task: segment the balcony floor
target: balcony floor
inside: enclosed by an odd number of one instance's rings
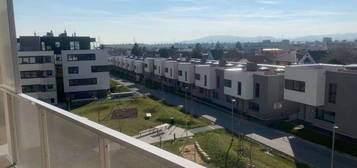
[[[0,168],[6,168],[10,166],[12,164],[10,164],[5,156],[0,156]]]

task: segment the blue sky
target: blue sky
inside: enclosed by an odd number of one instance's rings
[[[14,0],[17,35],[32,35],[34,31],[41,34],[52,29],[55,33],[63,32],[64,28],[70,33],[75,32],[79,35],[89,35],[95,37],[102,43],[132,43],[133,41],[149,43],[174,42],[193,39],[211,35],[263,36],[285,37],[284,38],[318,34],[357,32],[357,0]]]

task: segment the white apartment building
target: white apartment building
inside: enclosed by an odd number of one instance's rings
[[[134,65],[135,67],[135,60],[131,58],[127,58],[126,61],[127,59],[127,70],[131,72],[134,72],[135,68]]]
[[[216,89],[216,68],[210,65],[196,65],[195,68],[195,85],[198,87],[206,89]]]
[[[140,75],[144,73],[144,61],[142,60],[135,60],[134,63],[134,71],[135,73]]]
[[[165,75],[164,66],[165,68],[165,63],[166,59],[155,59],[154,62],[154,74],[158,76],[163,76]]]
[[[154,71],[154,60],[156,59],[152,58],[145,58],[144,63],[145,63],[144,67],[144,71],[147,73],[153,73]]]
[[[177,79],[178,77],[178,62],[176,61],[166,61],[165,64],[165,77],[169,79]]]
[[[253,75],[257,74],[262,72],[252,71],[247,71],[242,68],[231,68],[229,69],[225,69],[224,72],[224,94],[234,97],[239,98],[244,100],[248,100],[253,99],[254,82]]]
[[[186,62],[182,62],[178,64],[178,80],[181,82],[189,84],[194,84],[195,82],[195,77],[194,79],[195,71],[195,65],[191,63]]]
[[[103,50],[62,50],[63,69],[63,73],[64,91],[67,97],[71,99],[84,99],[101,97],[105,96],[109,88],[109,72],[108,59],[109,55]]]
[[[18,60],[20,75],[21,80],[20,81],[22,89],[22,92],[33,97],[52,104],[57,104],[57,94],[55,72],[54,57],[54,53],[51,51],[18,51]]]
[[[324,105],[325,97],[325,85],[326,77],[325,75],[326,71],[336,71],[343,66],[338,65],[314,64],[307,64],[305,65],[294,65],[286,67],[284,75],[285,79],[284,99],[291,101],[309,105],[314,106],[319,106]]]

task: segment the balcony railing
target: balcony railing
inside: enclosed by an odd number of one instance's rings
[[[11,147],[13,158],[18,168],[107,168],[130,167],[134,168],[143,167],[147,168],[178,167],[184,167],[193,168],[202,166],[141,141],[76,115],[36,99],[24,94],[16,94],[0,86],[0,105],[0,114],[5,114],[13,119],[8,122],[13,126],[12,133],[12,139],[8,143]]]

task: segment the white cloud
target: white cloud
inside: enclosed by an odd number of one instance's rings
[[[257,1],[257,3],[264,4],[266,4],[270,5],[279,4],[280,2],[281,1],[273,0],[261,0]]]

